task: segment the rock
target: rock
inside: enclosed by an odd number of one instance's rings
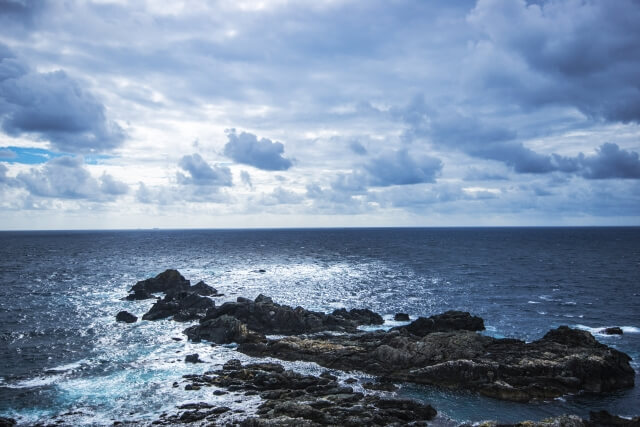
[[[254,332],[248,329],[246,325],[234,317],[223,315],[222,316],[206,320],[199,324],[188,328],[184,332],[189,340],[197,342],[204,340],[218,344],[254,342],[260,342],[266,340],[263,335]]]
[[[116,321],[120,322],[133,323],[137,321],[138,320],[137,316],[134,315],[126,311],[121,311],[117,313],[116,317]]]
[[[428,318],[420,317],[408,325],[392,328],[396,330],[405,330],[414,335],[420,336],[424,336],[430,333],[437,332],[445,332],[461,330],[476,331],[484,330],[484,325],[483,320],[479,317],[470,315],[468,312],[456,311],[448,311],[442,314],[432,316]]]
[[[396,313],[394,316],[394,320],[397,321],[409,321],[410,319],[409,315],[406,313]]]
[[[637,416],[631,419],[622,418],[611,414],[604,410],[599,411],[591,411],[589,420],[586,425],[590,427],[621,426],[636,427],[640,426],[640,417]]]
[[[137,290],[125,297],[124,300],[132,301],[137,300],[141,300],[157,298],[155,296],[143,289],[137,289]]]
[[[214,407],[215,406],[205,402],[199,402],[197,403],[189,403],[178,406],[178,409],[199,410],[204,409],[209,409]]]
[[[0,417],[0,427],[11,427],[16,425],[17,423],[15,419],[6,417]]]
[[[334,317],[338,317],[344,319],[356,322],[359,325],[371,324],[376,325],[380,325],[384,323],[384,319],[378,314],[368,309],[352,309],[348,311],[345,308],[335,310],[332,314]]]
[[[326,368],[349,371],[356,370],[383,377],[388,381],[408,382],[474,390],[491,397],[516,401],[551,398],[582,392],[607,392],[633,386],[635,373],[629,364],[629,356],[597,342],[589,332],[571,329],[565,326],[548,332],[542,339],[529,343],[512,339],[498,339],[462,329],[446,332],[431,332],[421,337],[400,327],[388,332],[380,331],[339,336],[327,334],[310,337],[288,337],[268,341],[241,344],[237,350],[252,356],[268,356],[288,360],[315,362]],[[471,326],[479,323],[471,319]],[[438,321],[429,324],[438,326]]]
[[[383,318],[369,310],[363,310],[339,311],[339,315],[328,314],[303,309],[302,307],[293,308],[289,306],[275,303],[270,297],[260,295],[253,301],[239,296],[236,302],[228,302],[208,312],[202,322],[226,315],[234,317],[247,325],[249,329],[265,334],[292,334],[313,333],[327,330],[346,331],[356,331],[358,325],[372,321],[381,322]]]
[[[195,285],[192,286],[187,290],[193,293],[203,296],[222,296],[216,289],[208,285],[204,281],[200,281]]]
[[[609,328],[605,328],[603,332],[608,335],[621,335],[623,334],[623,330],[619,327],[607,327]]]
[[[363,388],[370,390],[393,392],[398,390],[398,387],[393,384],[394,383],[386,382],[366,382],[362,384]]]
[[[156,293],[161,292],[166,293],[172,291],[174,292],[187,290],[190,286],[190,281],[185,279],[177,270],[169,269],[154,277],[138,282],[131,288],[130,292],[136,293],[142,291],[149,293]]]
[[[199,358],[199,354],[195,353],[196,354],[192,354],[186,355],[185,360],[186,363],[205,363]]]
[[[342,387],[331,375],[317,376],[306,375],[285,369],[282,365],[274,363],[256,363],[243,365],[237,360],[233,359],[226,362],[221,370],[207,372],[202,375],[186,375],[188,379],[204,386],[213,386],[250,395],[258,393],[263,402],[258,408],[255,416],[238,422],[241,426],[278,426],[289,425],[293,426],[342,425],[348,426],[369,425],[423,425],[438,414],[431,406],[415,401],[403,399],[388,399],[356,392],[350,387]],[[192,409],[210,414],[209,409],[194,404],[184,405],[178,409]],[[194,417],[192,413],[184,417],[190,419]]]
[[[168,294],[162,299],[157,301],[151,308],[142,318],[144,320],[157,320],[173,316],[173,319],[177,321],[185,321],[203,318],[209,309],[215,308],[215,303],[209,298],[185,291],[173,292]]]

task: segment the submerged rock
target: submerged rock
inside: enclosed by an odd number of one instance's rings
[[[610,327],[604,329],[604,333],[608,335],[621,335],[623,334],[623,330],[619,327]]]
[[[553,398],[566,394],[583,391],[594,392],[605,392],[633,386],[635,373],[629,364],[630,358],[625,354],[599,343],[588,332],[561,327],[547,333],[542,339],[529,343],[513,339],[497,339],[466,330],[428,333],[421,337],[400,328],[386,332],[380,331],[364,334],[337,336],[327,334],[314,337],[290,337],[259,343],[240,344],[239,351],[252,356],[268,356],[288,360],[312,361],[331,369],[356,370],[380,376],[390,381],[408,382],[474,390],[489,396],[506,400],[523,401],[540,398]]]
[[[144,320],[158,320],[173,316],[173,319],[177,321],[185,321],[199,319],[204,317],[209,309],[215,308],[215,303],[209,298],[185,291],[167,294],[163,299],[158,300],[142,318]]]
[[[314,376],[301,374],[294,371],[284,369],[282,365],[275,363],[256,363],[243,365],[239,360],[232,359],[226,363],[221,370],[207,372],[203,375],[188,375],[184,377],[192,382],[191,387],[215,386],[238,392],[243,391],[247,394],[258,394],[263,402],[259,407],[254,417],[240,421],[240,425],[246,426],[289,425],[293,426],[306,425],[310,426],[327,425],[405,425],[409,423],[421,425],[435,417],[437,413],[430,405],[407,399],[393,399],[356,392],[350,387],[342,385],[331,375]],[[215,414],[207,412],[211,409],[198,403],[191,406],[183,406],[184,409],[194,409],[199,412],[195,418],[215,421]],[[175,415],[176,419],[187,418],[192,419],[193,414],[183,415]]]
[[[116,321],[121,322],[132,323],[136,322],[138,318],[134,315],[126,311],[120,311],[116,316]]]

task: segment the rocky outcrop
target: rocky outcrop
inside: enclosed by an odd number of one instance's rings
[[[200,319],[204,317],[208,310],[215,308],[215,304],[210,298],[202,296],[186,291],[168,293],[164,298],[157,301],[148,312],[143,315],[142,320],[157,320],[167,318],[173,316],[173,320],[180,321],[184,321]]]
[[[329,330],[340,331],[349,331],[353,332],[357,330],[357,326],[371,322],[382,323],[382,318],[369,310],[337,310],[337,314],[328,314],[304,309],[300,307],[293,308],[289,306],[276,303],[269,297],[260,294],[254,301],[246,298],[239,297],[236,302],[228,302],[208,312],[206,316],[201,322],[205,322],[223,316],[230,316],[239,320],[252,330],[264,334],[295,334],[312,333]]]
[[[406,313],[396,313],[394,316],[394,320],[397,321],[409,321],[410,319],[409,315]]]
[[[414,335],[421,337],[434,332],[446,332],[462,330],[473,331],[480,331],[485,329],[482,317],[472,316],[469,312],[456,311],[448,311],[444,313],[432,316],[428,318],[420,317],[408,325],[394,328],[395,330],[406,331]]]
[[[188,363],[205,363],[199,358],[199,354],[197,353],[193,353],[195,354],[190,354],[185,356],[185,362]]]
[[[235,392],[243,392],[247,394],[258,394],[264,402],[258,407],[256,415],[239,422],[244,426],[302,425],[306,426],[337,425],[357,426],[364,425],[423,425],[437,415],[436,410],[429,405],[406,399],[392,399],[378,395],[367,395],[354,391],[352,387],[340,384],[333,375],[326,373],[316,376],[306,375],[284,369],[282,365],[273,363],[259,363],[243,365],[239,360],[229,360],[221,370],[207,372],[203,375],[188,375],[184,377],[191,382],[190,389],[197,389],[208,386],[215,386]],[[195,419],[216,422],[220,414],[212,412],[211,405],[193,404],[190,411],[155,421],[154,424],[169,424],[178,420]]]
[[[163,293],[182,291],[187,290],[190,286],[190,281],[185,279],[176,269],[169,269],[159,274],[153,278],[149,278],[138,282],[130,289],[130,292],[138,293],[139,292],[145,292],[149,294],[162,292]]]
[[[623,330],[619,327],[607,327],[609,328],[605,328],[603,332],[608,335],[621,335],[623,334]]]
[[[634,386],[634,372],[629,364],[630,358],[625,354],[599,343],[588,332],[562,327],[551,331],[540,340],[529,343],[513,339],[496,339],[463,329],[449,332],[431,332],[421,337],[401,328],[386,332],[379,331],[371,333],[336,336],[327,334],[314,337],[290,337],[259,343],[246,343],[239,346],[240,351],[253,356],[269,356],[287,360],[313,361],[327,368],[364,371],[392,381],[409,382],[475,390],[485,395],[506,400],[523,401],[540,398],[552,398],[581,391],[604,392]]]
[[[158,293],[163,293],[168,294],[186,292],[204,296],[214,296],[212,297],[223,296],[216,289],[208,285],[202,281],[193,286],[190,285],[190,281],[186,279],[176,270],[172,269],[168,269],[154,277],[137,282],[130,290],[130,294],[124,299],[129,300],[140,300],[156,298],[153,294]]]
[[[624,427],[640,427],[640,417],[636,417],[629,419],[613,415],[606,411],[592,411],[589,415],[589,419],[584,419],[574,415],[564,415],[541,420],[542,421],[524,421],[512,424],[499,423],[492,421],[484,422],[480,425],[486,427],[578,427],[613,427],[617,426]]]
[[[332,311],[331,315],[338,318],[353,322],[357,325],[380,325],[384,323],[384,319],[378,314],[368,309],[352,309],[348,311],[343,308]]]
[[[246,325],[235,318],[227,315],[223,315],[219,317],[207,320],[197,325],[187,328],[184,332],[191,341],[197,342],[204,340],[218,344],[238,343],[259,342],[265,342],[266,338],[261,334],[255,332],[248,329]]]
[[[134,315],[126,311],[120,311],[116,316],[116,322],[134,323],[136,322],[138,318]]]

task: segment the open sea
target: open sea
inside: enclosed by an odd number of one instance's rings
[[[181,331],[194,322],[142,321],[132,324],[115,323],[115,313],[125,309],[141,317],[154,301],[121,301],[135,281],[151,277],[169,268],[176,268],[194,284],[201,279],[225,294],[216,304],[242,296],[253,298],[262,293],[281,303],[329,312],[337,308],[369,308],[385,316],[387,327],[399,324],[391,320],[395,312],[408,312],[412,317],[427,316],[453,309],[468,311],[483,318],[489,335],[534,341],[561,324],[591,331],[599,341],[630,354],[636,374],[640,367],[640,227],[619,228],[443,228],[101,231],[0,232],[0,416],[12,417],[25,424],[54,420],[77,425],[109,425],[116,421],[152,422],[162,413],[177,413],[176,406],[187,402],[210,401],[251,413],[259,403],[256,397],[213,396],[213,387],[191,392],[171,385],[185,374],[202,373],[231,358],[251,359],[235,351],[233,345],[223,346],[187,342]],[[536,420],[567,413],[586,416],[590,410],[606,409],[617,415],[640,415],[640,378],[636,376],[636,388],[602,396],[580,395],[544,402],[523,404],[500,401],[468,393],[404,384],[396,394],[430,402],[440,413],[435,425],[454,425],[459,422]],[[285,366],[309,373],[323,371],[315,364],[282,362]],[[184,355],[198,352],[206,364],[184,364]],[[620,326],[625,334],[610,337],[598,332],[608,326]]]

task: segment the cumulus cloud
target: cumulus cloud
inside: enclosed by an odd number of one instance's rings
[[[218,165],[210,166],[199,154],[184,155],[179,162],[179,166],[187,173],[177,172],[177,180],[179,184],[187,185],[206,186],[211,186],[215,187],[232,185],[232,174],[228,167]]]
[[[114,179],[111,175],[105,174],[99,179],[94,178],[86,168],[82,157],[73,157],[63,156],[51,160],[40,167],[35,167],[25,172],[19,172],[15,180],[28,191],[31,195],[40,197],[51,198],[76,199],[86,199],[101,200],[126,193],[128,189],[127,185]]]
[[[467,20],[478,29],[485,39],[477,45],[479,55],[490,58],[481,69],[472,69],[477,78],[483,79],[488,88],[525,107],[550,105],[554,104],[572,106],[593,117],[622,122],[640,122],[640,88],[638,84],[637,71],[640,65],[640,2],[633,0],[608,1],[604,0],[529,2],[522,0],[479,0]]]
[[[608,179],[617,178],[640,179],[640,161],[638,153],[621,149],[617,144],[609,143],[604,143],[597,151],[596,155],[584,157],[580,155],[579,162],[582,166],[581,173],[585,178],[592,179]]]
[[[121,145],[125,138],[124,130],[116,123],[107,119],[104,105],[94,95],[85,89],[79,81],[72,78],[61,70],[44,73],[33,71],[13,55],[6,47],[0,46],[0,117],[2,130],[9,135],[16,137],[24,135],[47,141],[55,148],[65,152],[80,153],[108,151]]]
[[[442,162],[438,159],[430,156],[422,155],[412,155],[405,149],[404,149],[384,153],[372,159],[369,163],[365,164],[364,168],[370,177],[370,184],[374,186],[379,186],[402,185],[424,183],[431,183],[435,182],[437,175],[442,171]]]
[[[266,138],[262,138],[258,139],[256,135],[246,132],[236,133],[235,129],[232,129],[227,132],[228,141],[224,148],[224,154],[228,157],[239,163],[250,165],[262,170],[273,171],[288,170],[292,165],[292,161],[284,156],[284,145],[280,142],[274,142]]]

